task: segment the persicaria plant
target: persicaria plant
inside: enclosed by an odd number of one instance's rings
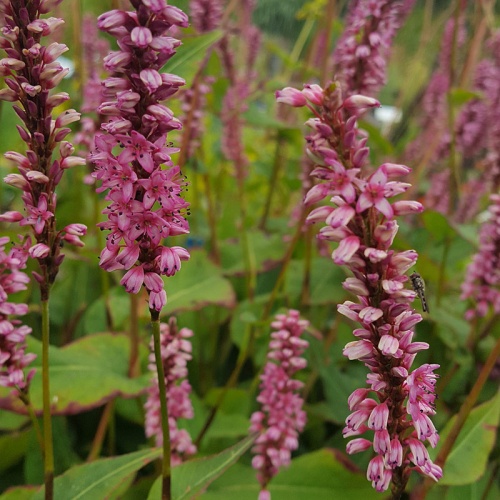
[[[0,197],[0,497],[31,499],[117,498],[294,500],[314,498],[373,499],[469,498],[497,499],[500,343],[500,114],[500,38],[492,2],[388,0],[301,2],[238,0],[0,0],[0,173],[4,181]]]

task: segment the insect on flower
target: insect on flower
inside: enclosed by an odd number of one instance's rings
[[[412,280],[412,285],[414,290],[418,295],[422,304],[423,311],[429,313],[429,308],[426,300],[425,293],[425,283],[421,276],[417,272],[413,272],[410,276],[411,282]]]

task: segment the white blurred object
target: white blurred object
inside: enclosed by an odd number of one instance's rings
[[[68,68],[69,70],[68,74],[64,77],[65,79],[70,78],[73,76],[75,70],[75,66],[72,60],[69,59],[63,56],[61,56],[57,59],[63,68]]]
[[[401,109],[388,105],[383,105],[379,108],[374,108],[374,117],[377,122],[378,123],[383,134],[385,134],[391,129],[392,125],[400,122],[403,114]]]

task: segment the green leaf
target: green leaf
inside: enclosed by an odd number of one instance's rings
[[[94,500],[98,498],[107,498],[125,481],[150,462],[161,456],[161,449],[154,448],[116,457],[99,460],[74,467],[55,479],[54,486],[56,500]],[[44,488],[40,489],[32,500],[42,500],[44,496]]]
[[[256,435],[252,435],[247,437],[243,440],[218,454],[209,457],[188,461],[172,469],[172,500],[185,500],[193,498],[197,493],[204,489],[232,465],[251,447],[255,440]],[[148,500],[155,500],[160,497],[161,489],[161,476],[153,486],[149,494]]]
[[[310,305],[326,305],[334,303],[339,303],[345,301],[346,293],[341,284],[345,278],[345,274],[339,266],[334,265],[330,258],[314,258],[311,263],[310,282]],[[284,288],[286,294],[298,300],[302,291],[304,275],[304,260],[294,260],[290,263],[289,270],[286,275]]]
[[[454,106],[459,107],[470,101],[474,99],[481,99],[481,95],[479,93],[471,91],[466,89],[460,88],[454,88],[449,91],[448,98],[450,103]]]
[[[455,230],[449,223],[447,218],[442,214],[438,212],[430,210],[426,210],[421,216],[424,223],[425,227],[428,231],[433,237],[437,241],[442,241],[446,239],[453,239],[457,234]]]
[[[500,415],[500,391],[494,398],[472,410],[459,435],[450,454],[447,459],[444,467],[443,474],[440,484],[445,485],[462,485],[475,482],[485,473],[488,457],[495,444]],[[436,449],[429,451],[431,458],[435,458],[441,446],[455,423],[456,417],[452,417],[440,435],[440,442]]]
[[[222,276],[221,270],[209,260],[205,253],[201,251],[193,251],[188,262],[183,263],[181,271],[173,276],[165,279],[165,286],[168,297],[164,315],[169,315],[175,312],[183,310],[198,310],[209,305],[218,305],[229,309],[234,307],[236,300],[233,288],[228,280]]]
[[[22,432],[16,432],[0,436],[0,472],[4,471],[11,467],[20,461],[24,455],[27,449],[29,440],[29,431],[24,431]]]
[[[149,375],[132,379],[128,378],[128,370],[130,342],[125,335],[97,334],[80,339],[62,348],[50,347],[50,372],[52,410],[53,414],[74,414],[97,407],[116,397],[136,397],[144,391],[149,384]],[[30,388],[30,396],[35,411],[42,412],[41,352],[42,346],[40,341],[29,336],[27,351],[38,355],[32,366],[37,369]],[[25,409],[18,399],[12,396],[9,389],[0,388],[0,407],[23,413]]]
[[[180,76],[186,80],[186,82],[191,82],[199,68],[201,63],[210,47],[219,41],[222,37],[224,33],[218,30],[215,30],[209,33],[197,36],[194,38],[183,38],[182,45],[177,48],[175,56],[170,59],[162,69],[162,72],[172,73]]]
[[[282,469],[269,485],[272,500],[301,500],[305,499],[324,500],[329,500],[337,498],[344,500],[361,500],[380,499],[380,495],[372,489],[364,474],[353,472],[353,465],[346,462],[344,458],[334,450],[323,449],[318,451],[304,455],[292,460],[290,467]],[[204,500],[228,500],[237,498],[239,500],[255,500],[260,489],[253,468],[237,466],[212,485],[203,497]]]
[[[282,236],[277,234],[272,235],[268,235],[260,231],[254,230],[247,233],[250,257],[256,271],[260,272],[269,270],[276,266],[283,257],[285,249]],[[242,276],[246,273],[246,269],[242,251],[242,245],[240,240],[232,239],[224,242],[221,248],[221,259],[225,274]]]
[[[5,492],[0,495],[0,500],[31,500],[37,491],[37,487],[28,486],[26,487],[18,487],[10,488]]]

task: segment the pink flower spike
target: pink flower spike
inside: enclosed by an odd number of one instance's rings
[[[348,236],[340,242],[338,247],[332,254],[332,258],[335,263],[339,265],[345,264],[349,262],[360,246],[360,239],[356,236]]]
[[[280,91],[276,91],[275,95],[276,101],[282,103],[290,105],[294,107],[302,107],[307,104],[307,100],[302,92],[294,88],[290,87],[286,87]]]
[[[144,281],[144,275],[145,275],[143,266],[139,265],[129,270],[123,277],[119,283],[124,286],[126,291],[129,293],[138,293],[141,288]]]

